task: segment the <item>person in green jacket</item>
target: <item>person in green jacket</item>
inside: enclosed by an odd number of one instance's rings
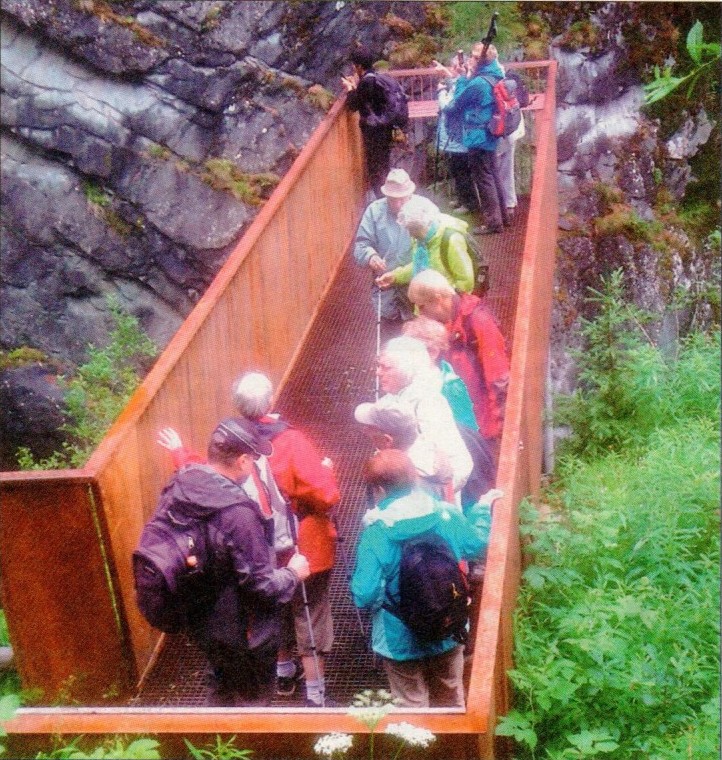
[[[418,202],[412,197],[403,207],[398,215],[397,220],[401,226],[406,228],[412,238],[411,261],[407,264],[385,272],[375,280],[378,287],[382,289],[400,285],[407,285],[415,275],[426,269],[433,269],[443,274],[457,292],[471,293],[474,287],[474,275],[473,264],[466,243],[465,234],[469,225],[464,221],[440,212],[424,204]],[[442,242],[447,229],[453,231],[446,242]],[[442,255],[442,245],[446,245],[446,255]]]
[[[490,523],[490,500],[502,495],[500,491],[492,491],[464,516],[451,505],[439,501],[418,487],[415,468],[406,454],[397,450],[390,449],[377,452],[366,465],[365,480],[380,499],[376,507],[367,511],[363,519],[364,527],[358,543],[355,569],[351,581],[351,591],[357,607],[372,609],[372,649],[381,657],[392,694],[402,706],[414,707],[447,706],[464,707],[463,674],[464,645],[451,637],[429,643],[422,643],[399,618],[383,606],[388,598],[398,596],[400,566],[403,542],[426,533],[433,533],[446,542],[457,560],[483,558],[487,546]]]

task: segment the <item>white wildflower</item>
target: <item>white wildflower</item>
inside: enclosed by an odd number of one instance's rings
[[[314,750],[316,754],[332,757],[337,753],[345,753],[351,748],[353,740],[352,735],[336,732],[320,737],[314,746]]]
[[[400,722],[402,723],[389,724],[384,733],[395,736],[410,746],[427,747],[436,737],[432,732],[426,729],[415,726],[407,722]]]

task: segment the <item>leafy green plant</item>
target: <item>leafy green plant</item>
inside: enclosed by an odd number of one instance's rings
[[[582,358],[583,389],[567,410],[575,443],[560,458],[557,477],[544,497],[552,507],[543,518],[528,504],[522,506],[522,533],[526,536],[527,558],[515,621],[515,668],[508,673],[515,689],[514,709],[500,721],[496,733],[516,739],[518,760],[541,757],[557,759],[609,756],[621,760],[693,757],[702,760],[719,757],[719,608],[720,334],[693,334],[681,345],[676,359],[665,358],[646,338],[637,312],[623,303],[620,273],[592,298],[599,308],[598,318],[584,325],[589,345]]]
[[[140,328],[137,318],[124,312],[116,298],[108,296],[107,303],[114,326],[110,334],[108,344],[105,348],[88,347],[88,362],[79,367],[73,378],[63,381],[67,391],[65,400],[68,421],[63,427],[69,438],[62,450],[43,460],[36,461],[28,448],[20,448],[17,457],[21,469],[54,469],[68,467],[82,467],[109,427],[127,402],[140,381],[140,371],[146,360],[157,355],[157,347]]]
[[[623,296],[623,273],[619,269],[605,279],[603,291],[592,290],[588,300],[599,308],[597,319],[582,321],[581,331],[585,339],[585,349],[575,353],[579,366],[579,387],[573,395],[559,399],[558,421],[568,424],[573,423],[574,433],[565,447],[579,454],[618,449],[633,442],[637,435],[643,433],[648,420],[645,412],[655,404],[655,378],[663,368],[663,358],[647,343],[643,343],[643,322],[649,317],[635,307],[625,302]]]
[[[190,752],[193,760],[245,760],[253,754],[253,750],[239,749],[235,747],[236,736],[235,735],[224,741],[220,736],[216,736],[215,744],[204,749],[195,747],[191,742],[186,739],[184,741]]]
[[[55,749],[48,753],[40,752],[35,756],[36,760],[160,760],[159,743],[155,739],[143,738],[128,740],[122,737],[114,737],[87,751],[82,750],[78,745],[84,737],[78,737],[69,744]]]
[[[686,40],[686,48],[694,66],[688,74],[680,77],[672,76],[672,69],[668,66],[661,72],[659,66],[654,66],[654,77],[653,81],[645,85],[645,103],[648,105],[664,98],[683,84],[687,85],[686,97],[691,99],[693,91],[701,76],[708,71],[714,71],[719,65],[721,53],[720,42],[705,43],[703,39],[703,24],[697,20],[688,33]]]
[[[20,705],[20,697],[16,694],[6,694],[0,698],[0,756],[4,755],[6,751],[6,747],[3,739],[7,736],[7,732],[5,728],[5,723],[12,719]]]

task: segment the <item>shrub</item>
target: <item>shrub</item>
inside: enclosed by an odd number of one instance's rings
[[[544,520],[527,504],[523,511],[523,532],[528,538],[528,566],[524,573],[515,622],[515,668],[508,673],[515,688],[515,709],[500,721],[497,733],[517,739],[519,760],[541,756],[555,760],[606,755],[620,760],[686,758],[711,759],[719,757],[719,478],[720,462],[719,333],[691,335],[681,346],[677,359],[667,359],[644,338],[640,314],[621,300],[622,274],[616,272],[602,292],[592,296],[599,307],[599,317],[583,326],[589,347],[580,357],[582,387],[565,409],[574,434],[546,498],[554,507]]]
[[[78,367],[75,377],[63,381],[67,390],[65,402],[68,421],[63,427],[69,438],[62,451],[56,452],[48,459],[36,461],[28,448],[21,448],[18,453],[18,461],[21,469],[59,469],[67,467],[82,467],[139,384],[142,370],[147,359],[156,355],[158,349],[140,328],[137,318],[123,312],[116,298],[109,297],[107,301],[114,327],[110,334],[109,344],[104,348],[88,347],[88,362]]]

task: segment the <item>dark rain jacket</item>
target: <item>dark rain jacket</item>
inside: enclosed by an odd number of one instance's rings
[[[169,490],[178,515],[207,521],[209,540],[213,554],[210,583],[212,587],[208,604],[200,605],[191,622],[191,628],[201,643],[255,649],[277,640],[280,624],[279,606],[291,600],[298,583],[298,576],[288,568],[276,568],[273,544],[273,518],[263,518],[259,508],[236,483],[216,472],[211,466],[192,463],[175,474]]]

